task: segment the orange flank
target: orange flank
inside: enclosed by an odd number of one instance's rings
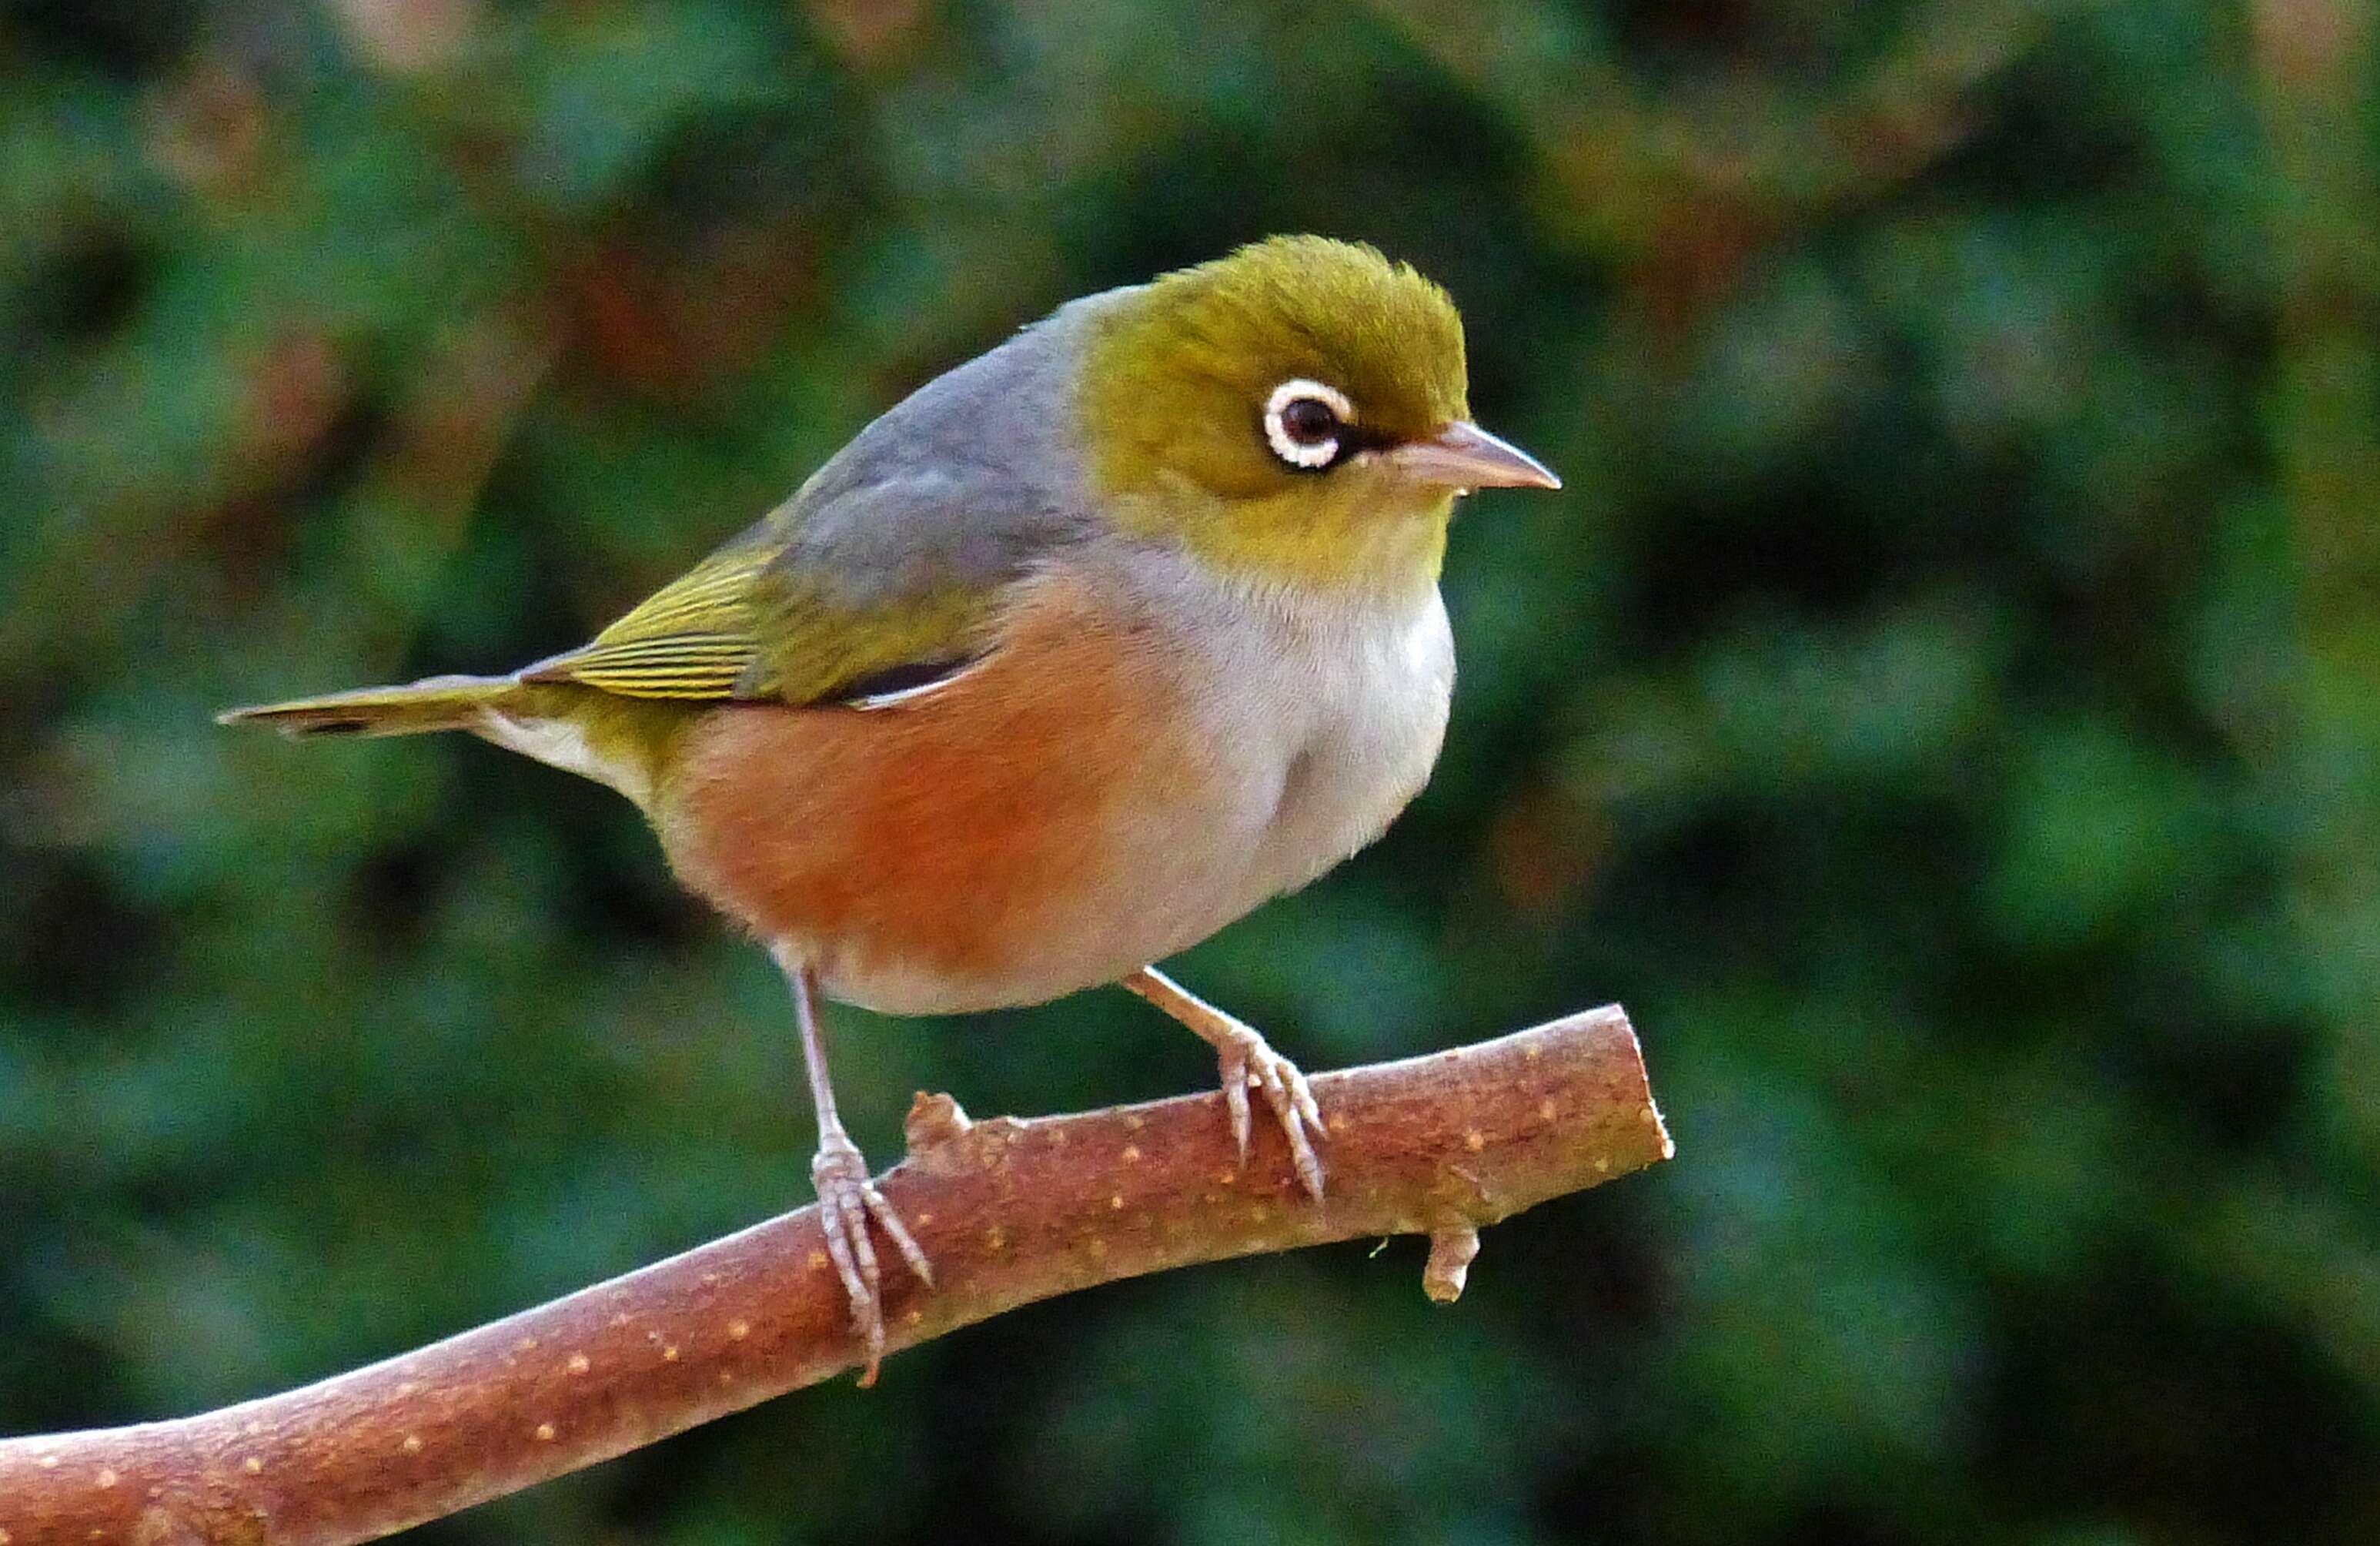
[[[878,709],[734,704],[706,715],[690,732],[655,811],[664,844],[683,880],[765,940],[794,942],[831,993],[868,1004],[886,996],[868,982],[931,983],[951,1007],[1054,996],[1082,984],[1045,979],[1054,943],[1107,933],[1115,924],[1092,916],[1133,882],[1116,871],[1141,858],[1137,813],[1180,803],[1185,781],[1216,776],[1185,733],[1173,671],[1130,619],[1101,606],[1086,581],[1050,577],[1032,585],[990,655],[943,687]]]

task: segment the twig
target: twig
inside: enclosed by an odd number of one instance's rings
[[[604,1459],[855,1366],[859,1355],[811,1207],[804,1208],[655,1265],[424,1348],[292,1392],[178,1420],[0,1442],[0,1546],[293,1546],[364,1541]],[[1669,1157],[1670,1150],[1626,1016],[1611,1005],[1467,1048],[1315,1078],[1329,1129],[1330,1197],[1318,1206],[1301,1193],[1278,1129],[1261,1124],[1249,1165],[1236,1163],[1219,1094],[1042,1119],[969,1122],[949,1097],[920,1095],[909,1119],[910,1157],[881,1180],[936,1266],[931,1291],[888,1274],[891,1345],[902,1348],[1033,1300],[1163,1268],[1355,1237],[1421,1232],[1433,1239],[1424,1286],[1435,1299],[1459,1295],[1483,1224]]]

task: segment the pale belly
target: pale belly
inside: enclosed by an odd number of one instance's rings
[[[1451,649],[1436,600],[1390,628],[1324,631],[1202,627],[1195,650],[1139,619],[1123,620],[1081,585],[1054,584],[1002,651],[944,689],[884,710],[722,708],[697,727],[654,812],[667,850],[683,879],[766,940],[791,947],[834,998],[893,1013],[946,1013],[1035,1003],[1116,979],[1198,942],[1273,895],[1303,884],[1376,836],[1424,782],[1442,736],[1451,676]]]

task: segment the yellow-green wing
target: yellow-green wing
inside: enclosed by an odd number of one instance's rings
[[[734,549],[713,555],[611,625],[588,644],[523,671],[523,681],[576,683],[625,698],[674,700],[772,700],[808,704],[906,684],[907,675],[956,664],[978,652],[1003,588],[931,587],[857,604],[786,566],[782,551],[772,545]]]
[[[759,658],[758,591],[765,554],[716,554],[656,593],[583,646],[523,672],[526,680],[570,681],[631,698],[708,700],[734,697]]]

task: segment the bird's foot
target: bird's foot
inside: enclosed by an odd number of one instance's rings
[[[1307,1078],[1292,1061],[1277,1053],[1255,1029],[1233,1020],[1215,1036],[1223,1090],[1240,1158],[1245,1164],[1250,1141],[1251,1114],[1248,1089],[1261,1089],[1288,1142],[1293,1165],[1304,1188],[1318,1203],[1324,1197],[1324,1169],[1311,1140],[1325,1137],[1324,1124]]]
[[[927,1259],[900,1217],[873,1182],[862,1154],[847,1137],[839,1132],[824,1136],[811,1167],[826,1246],[847,1296],[854,1331],[867,1349],[868,1362],[859,1383],[864,1387],[874,1384],[885,1349],[880,1269],[868,1226],[871,1216],[893,1243],[914,1274],[929,1288],[933,1281]]]

